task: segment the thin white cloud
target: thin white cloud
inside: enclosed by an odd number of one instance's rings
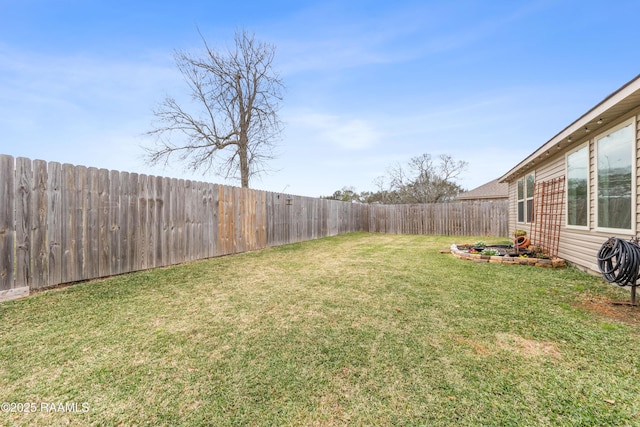
[[[300,134],[314,135],[313,139],[319,143],[329,143],[335,147],[342,150],[353,151],[365,150],[374,146],[378,143],[381,137],[381,132],[371,123],[363,119],[353,119],[345,118],[335,115],[316,113],[306,113],[292,117],[286,119],[289,125],[297,129]]]
[[[168,58],[145,58],[129,61],[125,60],[72,55],[66,56],[33,53],[27,54],[0,48],[0,75],[4,81],[10,82],[12,88],[9,93],[20,93],[20,97],[27,95],[44,97],[49,96],[62,99],[84,99],[95,96],[119,99],[133,97],[136,92],[158,90],[158,83],[172,81],[180,78],[172,64]]]
[[[545,1],[522,6],[514,5],[496,16],[475,20],[468,15],[473,14],[473,8],[469,8],[461,19],[459,7],[451,4],[397,4],[388,10],[384,9],[353,21],[348,12],[341,18],[341,8],[332,3],[325,6],[314,6],[282,21],[279,26],[287,29],[287,36],[281,36],[277,42],[278,53],[283,55],[283,71],[288,74],[312,71],[340,70],[376,64],[402,63],[480,44],[490,37],[541,8]],[[297,38],[291,38],[291,34],[295,34]],[[469,25],[469,18],[474,23]]]
[[[286,74],[290,74],[311,71],[341,70],[373,64],[397,63],[413,59],[422,54],[421,35],[431,23],[437,21],[437,16],[429,12],[430,7],[393,7],[388,12],[381,11],[355,19],[346,12],[343,17],[339,8],[335,4],[325,7],[315,6],[283,21],[279,26],[287,29],[286,36],[280,36],[277,41],[278,53],[283,56],[282,64]]]
[[[140,145],[145,141],[139,136],[149,129],[152,121],[152,108],[172,86],[182,85],[182,80],[169,58],[119,59],[70,55],[54,55],[31,52],[14,52],[0,45],[0,118],[0,153],[31,158],[134,172],[162,174],[162,170],[151,170],[143,161]],[[174,176],[182,171],[167,171]]]

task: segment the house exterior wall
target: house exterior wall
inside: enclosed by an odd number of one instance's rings
[[[640,208],[638,204],[640,197],[640,107],[599,129],[587,135],[553,154],[550,149],[548,156],[545,160],[522,172],[509,181],[509,229],[511,234],[516,229],[524,229],[530,235],[531,229],[530,224],[518,223],[517,206],[517,181],[533,172],[535,176],[535,182],[541,182],[564,176],[566,177],[566,155],[587,143],[589,149],[589,196],[588,225],[585,230],[566,226],[567,202],[566,187],[562,215],[558,255],[577,267],[594,274],[600,274],[597,262],[597,254],[603,243],[611,236],[627,239],[637,236],[640,229]],[[596,229],[597,190],[596,139],[602,134],[633,118],[635,132],[635,175],[631,181],[636,183],[631,193],[635,195],[635,214],[632,218],[632,232],[616,234],[611,231]]]

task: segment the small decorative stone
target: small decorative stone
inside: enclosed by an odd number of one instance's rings
[[[554,268],[559,268],[566,267],[566,263],[564,259],[557,258],[552,260],[552,264]]]
[[[551,268],[553,267],[552,264],[541,263],[537,263],[533,265],[536,265],[534,266],[546,268]]]

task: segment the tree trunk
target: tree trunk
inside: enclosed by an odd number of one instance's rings
[[[241,143],[238,148],[239,160],[240,165],[241,185],[242,188],[249,188],[249,169],[248,152],[248,148],[246,143]]]

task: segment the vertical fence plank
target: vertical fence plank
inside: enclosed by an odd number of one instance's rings
[[[38,289],[48,286],[49,277],[47,229],[48,215],[48,183],[47,162],[40,160],[33,161],[33,192],[34,208],[32,214],[32,251],[32,289]]]
[[[172,242],[172,237],[171,228],[172,224],[171,213],[171,186],[172,180],[169,178],[162,178],[162,192],[161,196],[162,200],[162,249],[161,247],[162,255],[163,265],[167,266],[172,264],[171,254]]]
[[[190,211],[190,219],[191,231],[190,238],[191,242],[190,255],[190,259],[193,260],[197,259],[201,240],[199,235],[199,203],[197,203],[199,193],[198,188],[198,181],[191,181],[191,185],[188,200]]]
[[[97,168],[93,167],[87,168],[85,201],[86,231],[85,242],[84,279],[88,279],[100,277],[99,261],[100,257],[100,246],[102,243],[100,239],[100,228],[99,217],[100,213],[99,190],[99,172]]]
[[[275,213],[276,209],[276,199],[279,195],[272,193],[268,193],[267,210],[267,223],[268,227],[267,232],[268,233],[267,238],[268,238],[267,243],[268,246],[275,246],[277,241],[276,226],[277,217]]]
[[[99,240],[100,244],[98,264],[99,273],[102,278],[111,274],[111,255],[110,246],[111,242],[110,237],[111,218],[110,197],[109,189],[110,189],[109,171],[106,169],[99,169],[98,174],[98,213],[99,235]]]
[[[109,235],[110,259],[109,257],[111,274],[117,275],[122,273],[122,237],[120,219],[120,195],[121,187],[119,171],[112,170],[109,174],[109,224],[108,231]]]
[[[272,210],[273,206],[272,201],[273,193],[265,193],[265,235],[266,241],[264,245],[268,247],[273,245],[271,244],[273,237],[273,223],[272,218],[273,220]]]
[[[19,156],[15,161],[15,186],[13,190],[15,199],[15,241],[16,239],[15,287],[27,286],[29,287],[33,286],[31,276],[32,272],[30,262],[32,254],[31,251],[31,224],[33,203],[32,198],[32,185],[33,173],[31,160]]]
[[[76,255],[75,247],[76,243],[75,236],[76,210],[75,173],[73,165],[63,163],[62,167],[61,206],[62,220],[61,225],[62,237],[61,241],[62,247],[62,277],[63,283],[66,283],[75,281],[74,273],[76,261],[75,257]]]
[[[176,179],[170,179],[168,191],[169,201],[169,222],[168,226],[169,238],[168,240],[169,244],[169,263],[173,265],[178,263],[180,258],[176,255],[179,249],[179,241],[177,223],[177,213],[178,203],[177,194],[179,181]]]
[[[218,224],[218,245],[219,251],[218,255],[223,255],[227,254],[227,246],[228,234],[226,226],[228,221],[227,218],[227,212],[225,204],[225,187],[221,185],[218,188],[218,213],[219,217]]]
[[[6,155],[0,155],[0,292],[14,288],[15,237],[14,230],[15,211],[14,204],[14,193],[15,173],[14,158]]]
[[[203,183],[199,181],[194,182],[193,193],[194,195],[192,200],[194,216],[194,230],[195,234],[194,238],[195,244],[194,259],[199,259],[204,258],[204,249],[205,245],[204,242],[203,227],[204,213],[203,196],[204,190]]]
[[[47,286],[53,286],[62,282],[62,193],[61,188],[63,184],[62,169],[62,165],[57,162],[50,162],[47,167],[48,171],[48,193],[49,197],[48,202],[47,228],[48,244],[48,260],[49,274]]]
[[[148,176],[147,181],[147,221],[146,226],[148,238],[148,243],[146,251],[147,252],[148,268],[153,268],[157,266],[156,261],[156,254],[157,228],[156,191],[156,185],[155,176]]]
[[[229,187],[221,185],[219,185],[218,190],[219,194],[218,198],[219,204],[219,241],[220,255],[225,255],[230,253],[231,243],[233,238],[232,233],[229,228],[232,212],[228,203],[228,199]]]
[[[217,256],[221,255],[221,250],[219,245],[220,227],[220,210],[219,187],[217,184],[210,184],[211,196],[211,210],[212,208],[211,224],[212,228],[211,233],[211,241],[212,249],[211,256]]]
[[[233,253],[239,253],[244,252],[244,242],[242,214],[244,210],[244,205],[245,201],[243,189],[236,187],[232,187],[233,194],[230,202],[233,208],[233,215],[231,227],[233,231],[233,237],[234,244],[232,250]]]
[[[193,182],[190,180],[184,180],[184,198],[183,202],[184,216],[185,257],[185,260],[189,261],[193,259],[193,237],[194,233],[193,228],[193,217],[192,208],[193,206],[191,198],[192,194],[192,188]]]
[[[128,219],[130,215],[131,180],[129,172],[119,172],[119,179],[120,186],[119,191],[119,200],[117,213],[118,215],[118,231],[120,234],[120,246],[119,250],[120,262],[120,271],[123,273],[134,271],[130,255],[130,247],[132,243],[131,232]]]
[[[73,267],[73,273],[74,281],[82,280],[86,278],[84,274],[84,266],[86,262],[86,249],[92,243],[87,241],[86,207],[87,199],[86,195],[87,191],[87,168],[84,166],[74,166],[75,205],[74,222],[73,226],[74,242],[73,250],[75,252],[73,256],[74,262]]]
[[[203,191],[201,203],[202,203],[203,225],[203,237],[204,251],[203,255],[206,259],[212,257],[214,252],[214,242],[212,237],[213,233],[213,208],[212,203],[213,199],[212,190],[212,185],[207,183],[202,183],[203,187]]]
[[[201,247],[200,222],[200,213],[199,209],[200,205],[198,202],[199,198],[199,181],[191,181],[191,190],[189,199],[191,214],[192,240],[191,257],[192,261],[198,258],[198,253]]]
[[[129,214],[127,218],[127,226],[129,237],[128,253],[127,256],[133,272],[141,269],[139,254],[139,235],[138,228],[139,206],[139,176],[136,172],[129,174]]]
[[[164,201],[163,197],[164,193],[164,181],[162,177],[156,176],[155,181],[154,195],[155,201],[155,233],[156,237],[154,250],[155,252],[155,266],[160,267],[165,266],[163,246],[165,241],[164,232]]]
[[[209,183],[205,183],[205,205],[206,235],[205,244],[207,247],[206,253],[208,258],[215,256],[217,242],[215,239],[215,220],[214,191],[214,186]]]
[[[146,269],[150,267],[147,254],[148,252],[148,211],[147,188],[148,176],[142,173],[138,178],[138,204],[139,214],[137,220],[136,235],[138,247],[138,256],[140,269]]]
[[[186,261],[190,260],[192,249],[192,212],[191,214],[192,204],[190,203],[191,187],[191,180],[184,180],[183,182],[181,207],[183,219],[183,233],[184,255],[185,262]]]
[[[185,215],[185,180],[181,179],[176,182],[176,196],[175,198],[176,204],[173,210],[175,214],[174,218],[175,224],[175,238],[176,244],[174,245],[175,255],[175,263],[183,263],[186,259],[186,235],[185,230],[186,226]]]
[[[234,204],[235,202],[238,207],[238,211],[236,212],[235,227],[238,229],[236,233],[238,242],[236,249],[239,253],[248,251],[250,243],[250,234],[249,230],[250,226],[250,222],[248,217],[250,210],[249,206],[250,200],[249,190],[245,188],[236,188]]]

